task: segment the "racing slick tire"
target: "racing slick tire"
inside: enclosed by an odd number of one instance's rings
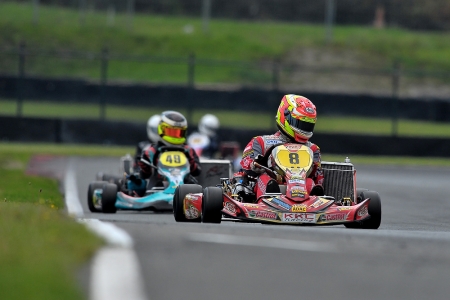
[[[116,204],[117,194],[118,189],[116,185],[112,183],[105,183],[103,187],[102,202],[102,212],[105,213],[116,213],[117,209],[115,205]]]
[[[175,191],[173,201],[173,211],[176,222],[201,222],[201,217],[194,219],[188,219],[185,217],[184,210],[183,201],[186,195],[190,193],[202,193],[202,186],[195,184],[184,184],[178,186]]]
[[[222,216],[223,202],[223,192],[222,188],[216,187],[207,187],[203,190],[202,213],[202,223],[221,223]]]
[[[107,182],[116,184],[118,187],[118,189],[120,189],[122,176],[109,174],[99,173],[98,172],[97,176],[99,180]]]
[[[367,191],[369,190],[365,188],[356,188],[356,202],[357,204],[361,202],[361,201],[365,199],[361,196],[362,192]]]
[[[360,222],[356,222],[352,223],[344,224],[346,228],[372,229],[378,229],[381,223],[381,200],[378,192],[374,191],[367,190],[363,190],[360,194],[362,199],[370,198],[370,202],[368,207],[368,211],[370,218]]]
[[[94,202],[94,191],[97,189],[102,189],[105,182],[101,181],[96,181],[89,184],[87,195],[87,201],[88,207],[91,212],[100,212],[103,210],[102,209],[101,205],[95,205]]]

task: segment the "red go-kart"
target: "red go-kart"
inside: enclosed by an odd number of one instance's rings
[[[366,189],[356,188],[356,171],[352,163],[322,162],[325,180],[322,188],[316,186],[308,176],[313,166],[313,154],[308,146],[297,144],[285,144],[274,147],[265,158],[265,163],[258,165],[267,171],[254,182],[244,185],[239,178],[222,178],[221,183],[216,186],[203,188],[199,185],[193,184],[180,185],[175,192],[173,204],[174,208],[174,217],[177,222],[192,222],[219,223],[223,220],[298,225],[332,225],[343,224],[349,228],[378,229],[381,222],[381,205],[380,198],[377,192]],[[249,188],[256,190],[256,197],[250,200],[242,195],[242,191]],[[273,180],[267,180],[268,176],[282,183],[273,188]],[[268,182],[272,184],[269,189]]]

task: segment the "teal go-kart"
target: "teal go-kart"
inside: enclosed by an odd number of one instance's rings
[[[196,180],[190,174],[190,168],[188,160],[182,147],[163,147],[158,148],[155,158],[158,157],[156,167],[154,162],[151,166],[157,170],[149,180],[143,180],[130,173],[132,171],[125,171],[123,177],[111,175],[102,175],[102,181],[96,181],[89,184],[87,199],[88,205],[90,212],[116,213],[118,209],[123,210],[173,211],[173,198],[176,188],[187,181],[191,182]],[[122,157],[122,163],[128,167],[131,163]]]

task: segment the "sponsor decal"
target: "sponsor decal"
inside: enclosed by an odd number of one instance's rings
[[[224,207],[224,209],[233,214],[236,214],[236,206],[232,203],[228,201],[226,201]]]
[[[282,221],[285,222],[295,222],[310,223],[314,223],[316,222],[315,218],[315,214],[311,213],[283,213],[282,216]]]
[[[298,178],[294,178],[296,179],[289,179],[288,182],[290,184],[303,184],[303,185],[305,184],[305,180]]]
[[[299,197],[304,198],[306,193],[306,191],[298,189],[291,189],[291,197]]]
[[[273,212],[261,211],[249,211],[249,216],[253,218],[258,218],[267,219],[276,220],[277,218],[277,214]]]
[[[288,204],[284,202],[277,198],[269,198],[271,199],[267,199],[278,206],[283,208],[287,210],[290,210],[291,209],[291,205]]]
[[[358,210],[358,213],[357,213],[359,217],[366,217],[364,216],[368,215],[368,205],[366,205],[364,206]]]
[[[350,206],[342,206],[337,208],[339,209],[337,210],[342,211],[350,210],[353,208]]]
[[[199,211],[192,205],[191,205],[186,209],[185,210],[185,215],[187,219],[195,219],[199,217],[200,215]]]
[[[313,114],[315,111],[312,107],[307,107],[305,108],[306,112]]]
[[[328,202],[329,202],[329,200],[325,200],[320,198],[319,199],[314,202],[314,203],[309,206],[311,208],[317,208]]]
[[[281,142],[279,141],[281,140],[265,140],[265,144],[268,145],[275,145]]]
[[[292,144],[288,144],[284,146],[287,148],[285,149],[288,149],[290,151],[298,151],[301,147],[303,145]]]
[[[200,197],[199,195],[189,194],[188,193],[185,197],[186,200],[195,201],[197,201]]]
[[[307,205],[301,204],[296,204],[292,206],[291,211],[294,212],[306,212],[307,207],[305,206]]]
[[[320,215],[319,219],[318,217],[318,222],[324,222],[341,221],[346,220],[348,216],[348,214],[342,213],[338,213],[334,214],[326,214]]]
[[[252,208],[259,208],[259,205],[250,203],[243,203],[244,208],[245,207]]]

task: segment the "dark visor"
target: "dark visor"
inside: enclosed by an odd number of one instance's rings
[[[299,119],[293,118],[291,114],[290,114],[286,117],[287,119],[289,124],[293,127],[304,132],[313,132],[315,125],[315,123],[307,122]]]

